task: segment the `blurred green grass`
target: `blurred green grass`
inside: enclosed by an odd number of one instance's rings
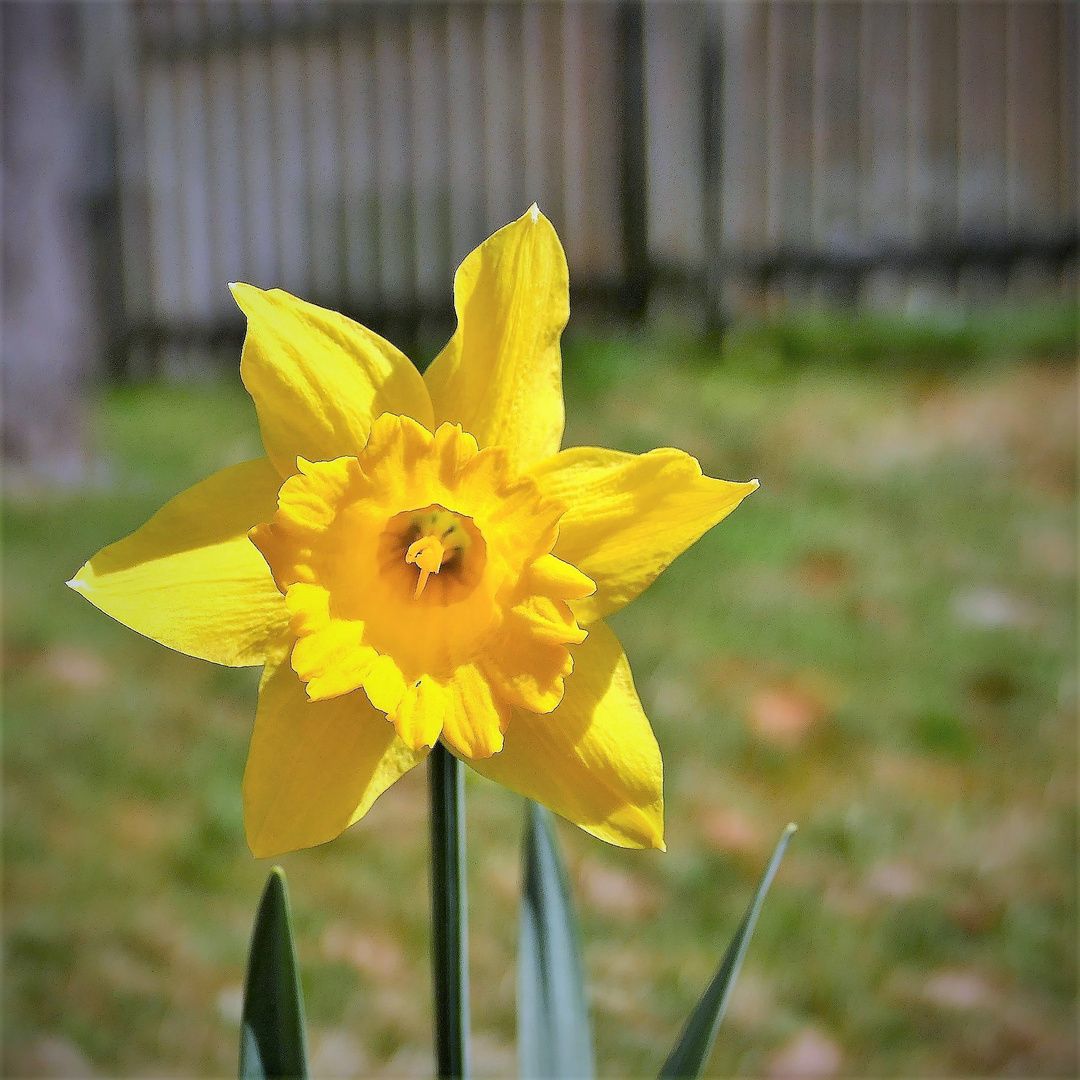
[[[1072,366],[1050,362],[1014,325],[1006,346],[964,345],[963,362],[937,368],[912,360],[942,345],[899,348],[894,334],[823,321],[790,333],[743,329],[717,350],[652,334],[580,338],[567,344],[568,441],[638,451],[671,444],[693,452],[712,475],[761,478],[762,488],[615,620],[665,755],[669,853],[622,853],[565,826],[561,831],[580,905],[602,1076],[654,1074],[734,928],[773,842],[788,819],[802,824],[766,907],[711,1068],[715,1075],[755,1075],[812,1050],[849,1075],[1076,1074],[1076,385]],[[115,390],[96,403],[100,479],[77,494],[9,497],[4,509],[5,1075],[80,1056],[101,1075],[225,1075],[235,1068],[239,990],[251,921],[265,872],[243,845],[239,787],[254,702],[255,672],[222,670],[170,652],[115,625],[62,585],[91,552],[139,525],[169,496],[215,469],[259,452],[253,411],[237,384]],[[419,769],[389,791],[365,820],[335,843],[286,857],[318,1075],[428,1075],[425,779]],[[477,1075],[513,1074],[513,985],[521,800],[472,777],[469,808],[474,1023]],[[816,363],[833,340],[842,362]]]

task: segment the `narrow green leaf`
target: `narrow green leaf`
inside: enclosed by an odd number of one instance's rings
[[[726,952],[717,973],[705,991],[686,1024],[675,1046],[659,1074],[660,1080],[670,1080],[699,1077],[713,1047],[736,978],[746,952],[763,903],[791,836],[796,830],[795,824],[789,824],[777,844],[767,869],[737,932]]]
[[[250,949],[242,1015],[239,1074],[241,1080],[304,1080],[308,1075],[303,1001],[292,934],[285,874],[279,866],[270,872],[257,912]]]
[[[594,1075],[592,1040],[576,924],[571,895],[548,811],[534,802],[527,801],[524,846],[524,876],[521,906],[518,969],[518,1043],[521,1080],[556,1078],[563,1080],[590,1080]]]

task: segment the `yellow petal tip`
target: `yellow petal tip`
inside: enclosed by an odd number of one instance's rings
[[[83,595],[87,595],[89,583],[83,577],[84,572],[89,568],[85,564],[71,579],[65,582],[66,586],[74,591]]]
[[[232,296],[234,301],[244,314],[248,316],[248,312],[244,305],[244,296],[253,293],[260,293],[263,291],[248,283],[239,281],[228,282],[228,287]]]
[[[528,211],[529,216],[533,224],[539,223],[540,211],[536,202],[533,202]]]

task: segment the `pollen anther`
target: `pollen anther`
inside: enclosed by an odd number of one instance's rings
[[[405,559],[406,563],[417,565],[420,572],[414,593],[414,599],[418,599],[422,594],[430,574],[439,572],[447,557],[447,550],[436,536],[426,535],[413,542],[408,548]]]

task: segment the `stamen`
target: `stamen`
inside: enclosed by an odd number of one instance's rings
[[[418,565],[420,573],[414,593],[414,599],[418,599],[423,592],[430,574],[439,572],[444,561],[445,549],[443,545],[437,537],[428,535],[420,538],[410,545],[407,551],[405,559],[406,563]]]

